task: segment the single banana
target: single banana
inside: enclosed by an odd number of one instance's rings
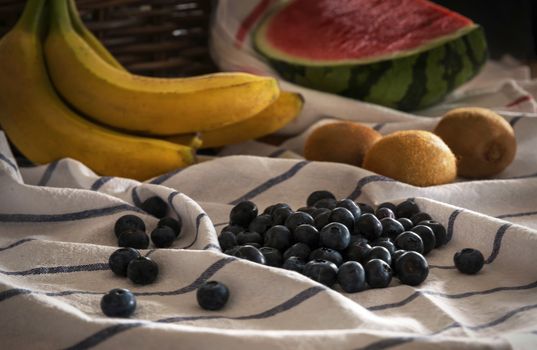
[[[286,92],[282,91],[278,99],[271,105],[253,117],[243,121],[217,129],[212,130],[201,133],[202,148],[210,148],[243,142],[251,139],[255,139],[272,133],[280,129],[297,117],[301,110],[304,102],[301,94]],[[189,135],[174,135],[166,137],[163,139],[179,144],[187,144],[189,141]]]
[[[193,163],[195,159],[192,148],[164,141],[122,134],[99,126],[77,115],[67,107],[56,93],[47,75],[40,39],[45,27],[44,0],[28,0],[24,12],[16,26],[0,40],[0,125],[17,148],[34,163],[48,163],[64,157],[74,158],[82,162],[99,174],[126,177],[143,180]]]
[[[275,79],[242,73],[219,73],[188,78],[153,78],[134,75],[114,67],[102,59],[71,27],[66,0],[51,0],[52,4],[51,19],[52,23],[45,45],[45,52],[50,75],[57,90],[68,102],[87,116],[107,125],[132,132],[156,135],[166,135],[204,131],[222,127],[251,117],[270,105],[279,96],[279,89]]]

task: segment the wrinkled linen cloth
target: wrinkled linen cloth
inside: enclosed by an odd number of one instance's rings
[[[432,349],[537,349],[537,137],[537,84],[529,78],[528,68],[510,62],[490,63],[476,79],[450,95],[443,104],[413,115],[305,89],[282,82],[282,88],[303,93],[307,101],[304,113],[281,133],[295,135],[277,147],[253,141],[224,148],[220,157],[140,183],[134,180],[96,175],[84,164],[68,158],[42,166],[19,167],[2,132],[0,138],[0,349],[140,349]],[[329,289],[295,272],[260,265],[222,254],[218,242],[218,234],[227,223],[231,207],[242,200],[251,200],[262,210],[270,204],[284,201],[296,209],[304,205],[308,194],[319,189],[331,190],[336,196],[374,205],[387,201],[397,203],[412,196],[423,210],[446,226],[451,242],[427,255],[431,271],[426,281],[417,287],[402,285],[394,278],[389,288],[345,294],[337,287]],[[313,128],[334,118],[345,118],[367,123],[384,134],[403,129],[433,129],[442,113],[454,106],[491,107],[507,119],[515,129],[518,145],[517,157],[510,167],[493,179],[470,181],[462,179],[447,185],[418,188],[348,165],[324,162],[307,162],[300,156],[305,138]],[[182,216],[184,230],[171,248],[142,250],[159,264],[160,273],[156,282],[143,287],[114,275],[107,266],[108,258],[118,245],[113,230],[116,219],[126,214],[136,214],[144,220],[149,233],[158,221],[138,208],[143,199],[157,195],[169,203],[169,216]],[[215,18],[212,47],[215,59],[223,69],[272,73],[251,51],[243,20],[266,10],[272,1],[221,0]],[[106,318],[100,310],[100,299],[108,290],[119,287],[131,289],[137,296],[138,308],[130,319]],[[196,288],[206,280],[218,280],[228,285],[232,296],[224,309],[212,312],[201,309],[196,302]],[[474,276],[461,275],[453,266],[453,253],[465,247],[478,248],[487,260],[482,272]]]

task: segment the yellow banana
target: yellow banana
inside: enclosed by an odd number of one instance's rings
[[[45,52],[50,75],[57,90],[68,102],[86,115],[104,124],[137,133],[156,135],[165,135],[203,131],[218,128],[244,120],[258,113],[272,103],[279,96],[279,89],[275,79],[242,73],[222,73],[186,78],[153,78],[134,75],[114,67],[102,59],[73,29],[69,18],[66,0],[52,0],[51,26],[45,45]]]
[[[40,40],[43,27],[45,0],[28,0],[24,12],[16,26],[0,40],[0,124],[10,139],[23,154],[35,163],[47,163],[61,158],[68,157],[79,160],[101,175],[120,176],[143,180],[194,163],[193,148],[178,145],[165,141],[122,134],[102,127],[92,123],[74,113],[60,99],[48,78]]]
[[[68,0],[68,8],[72,26],[77,33],[95,52],[102,59],[112,66],[118,69],[125,70],[124,68],[114,57],[103,45],[91,32],[85,25],[79,15],[76,5],[75,0]]]
[[[257,138],[270,134],[280,129],[293,120],[301,111],[303,104],[303,97],[299,94],[282,91],[278,99],[271,105],[253,117],[248,119],[222,128],[204,132],[201,134],[202,148],[209,148],[238,143]],[[179,144],[187,144],[189,141],[189,135],[171,135],[163,139]]]

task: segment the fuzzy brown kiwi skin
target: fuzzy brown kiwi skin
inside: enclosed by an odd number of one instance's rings
[[[515,158],[517,146],[513,129],[502,117],[490,110],[482,108],[459,108],[448,112],[441,120],[434,131],[439,136],[443,139],[457,157],[458,163],[458,175],[467,178],[486,178],[496,175],[504,170]]]

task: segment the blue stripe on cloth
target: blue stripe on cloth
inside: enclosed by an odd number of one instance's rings
[[[273,187],[293,177],[297,173],[306,165],[310,162],[307,161],[300,161],[294,165],[288,170],[281,174],[266,181],[253,189],[244,195],[230,202],[229,204],[234,205],[242,201],[249,200],[255,197]]]
[[[32,290],[20,288],[16,288],[14,289],[10,289],[5,291],[1,291],[0,294],[0,302],[2,302],[10,298],[21,295],[30,294]]]
[[[450,215],[448,219],[447,234],[447,242],[448,242],[452,239],[454,230],[454,224],[456,219],[461,212],[463,212],[463,210],[459,209],[457,209]]]
[[[0,248],[0,252],[3,251],[10,249],[28,242],[36,240],[37,239],[31,238],[26,238],[17,241],[7,246],[3,247]]]
[[[108,327],[86,338],[80,342],[72,346],[65,348],[65,350],[78,350],[89,349],[98,345],[108,339],[118,334],[133,328],[139,327],[149,322],[132,322],[128,323],[123,323]]]
[[[278,157],[287,151],[287,149],[281,148],[279,148],[268,155],[269,158],[276,158]]]
[[[509,122],[511,126],[512,127],[513,127],[524,117],[522,116],[515,116],[517,117],[513,117]]]
[[[123,211],[133,211],[143,213],[145,213],[140,209],[127,204],[122,204],[115,206],[95,209],[91,209],[75,212],[60,214],[0,214],[0,222],[13,222],[17,223],[34,222],[60,222],[80,220],[111,215]]]
[[[38,183],[37,186],[46,186],[52,176],[53,173],[57,167],[60,161],[60,160],[56,161],[55,161],[49,164],[46,169]]]
[[[180,215],[176,209],[173,203],[173,199],[178,195],[179,195],[179,192],[175,191],[168,196],[167,201],[169,206],[179,218],[180,216]]]
[[[221,251],[221,247],[220,246],[213,243],[210,243],[206,245],[203,249],[204,250],[216,250]]]
[[[159,185],[181,172],[181,171],[185,169],[186,168],[179,168],[177,169],[172,171],[165,174],[159,176],[149,182],[151,184],[155,184]]]
[[[142,202],[140,199],[136,190],[137,188],[137,186],[133,186],[131,194],[133,203],[137,208],[141,207],[142,203]]]
[[[11,167],[16,171],[18,171],[17,165],[14,163],[8,158],[3,154],[0,153],[0,160],[4,161],[5,163]]]
[[[525,212],[509,214],[505,214],[497,216],[495,217],[501,219],[508,218],[519,217],[528,216],[537,215],[537,211],[531,211],[529,212]]]
[[[98,179],[91,185],[90,190],[94,191],[98,191],[102,186],[111,180],[115,178],[111,176],[103,176]]]
[[[0,274],[15,276],[41,275],[48,274],[68,273],[90,271],[98,271],[109,270],[110,268],[108,263],[96,263],[92,264],[77,265],[65,266],[39,267],[27,270],[19,271],[8,271],[0,270]]]
[[[377,124],[376,124],[371,128],[376,131],[380,131],[386,124],[387,123],[379,123]]]
[[[396,181],[392,179],[384,176],[378,175],[371,175],[360,179],[357,184],[356,187],[351,194],[346,197],[354,201],[359,198],[362,192],[363,187],[370,183],[377,182],[392,182]]]
[[[196,242],[198,238],[199,234],[199,229],[201,222],[201,221],[204,217],[208,217],[206,213],[200,213],[196,218],[196,230],[194,240],[189,244],[182,248],[180,249],[187,249],[193,246]]]

